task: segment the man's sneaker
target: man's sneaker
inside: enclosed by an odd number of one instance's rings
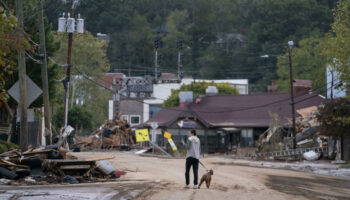
[[[188,189],[191,187],[188,185],[187,185],[183,188]]]
[[[194,185],[193,188],[194,189],[198,189],[198,185]]]

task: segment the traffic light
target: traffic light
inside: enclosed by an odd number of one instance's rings
[[[154,41],[154,48],[156,49],[164,47],[163,46],[163,42],[160,37],[156,37]]]
[[[162,55],[160,54],[158,54],[157,60],[157,64],[160,65],[162,61]]]
[[[184,65],[184,54],[181,54],[180,57],[180,65]]]
[[[156,73],[157,78],[160,78],[162,74],[162,73],[158,68],[157,70],[157,75]]]
[[[159,48],[159,38],[155,38],[154,44],[154,48],[157,49]]]
[[[182,50],[183,48],[183,44],[182,46],[183,41],[181,40],[180,39],[177,43],[177,48],[178,50]]]

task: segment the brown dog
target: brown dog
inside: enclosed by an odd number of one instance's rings
[[[205,180],[206,184],[206,185],[208,189],[209,189],[211,181],[211,177],[213,174],[213,170],[208,170],[208,172],[203,175],[201,179],[199,184],[198,189],[200,189],[200,187]]]

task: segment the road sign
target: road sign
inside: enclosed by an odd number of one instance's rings
[[[27,108],[41,95],[42,91],[28,76],[26,76],[26,80],[27,96]],[[8,91],[8,92],[11,96],[13,98],[19,103],[20,101],[19,81],[17,81]]]
[[[156,122],[152,122],[151,125],[152,129],[157,129],[158,127],[158,123]]]
[[[171,138],[169,138],[168,141],[173,151],[177,151],[177,148],[175,144]]]
[[[151,131],[152,138],[151,138],[153,143],[157,142],[156,141],[156,131],[157,130],[153,129]]]
[[[140,130],[136,130],[135,133],[136,137],[136,141],[139,142],[149,141],[149,136],[148,129],[138,129]]]
[[[167,132],[164,132],[164,137],[168,139],[172,138],[171,137],[171,133]]]

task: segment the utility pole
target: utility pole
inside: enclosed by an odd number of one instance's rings
[[[47,63],[46,45],[45,36],[44,20],[43,15],[43,9],[42,0],[38,0],[37,3],[37,7],[39,14],[39,24],[40,44],[40,53],[42,60],[41,70],[43,93],[44,112],[45,128],[45,137],[46,143],[44,144],[48,145],[52,143],[51,138],[52,140],[50,113],[49,97],[48,84]]]
[[[290,89],[291,101],[292,119],[292,124],[293,128],[292,129],[293,145],[293,149],[296,149],[296,129],[295,110],[294,105],[295,107],[294,100],[293,82],[293,76],[292,59],[292,48],[294,44],[294,42],[293,41],[289,41],[288,43],[289,49],[288,47],[289,57],[289,61],[290,79]]]
[[[182,56],[181,51],[183,47],[182,44],[182,40],[179,40],[177,44],[178,54],[178,76],[179,82],[182,78],[181,68],[182,66]]]
[[[73,32],[69,32],[68,35],[68,48],[67,63],[66,78],[64,82],[65,94],[64,114],[64,127],[67,127],[68,121],[68,111],[69,103],[68,105],[69,99],[70,76],[71,66],[71,56],[72,48],[73,36]],[[69,17],[74,17],[73,6],[73,0],[70,0],[70,13]]]
[[[331,85],[330,98],[333,99],[333,95],[334,81],[334,73],[332,69],[331,74]]]
[[[26,88],[27,90],[26,83],[26,70],[25,55],[25,51],[22,46],[18,53],[18,65],[19,77],[20,99],[20,147],[22,150],[26,150],[28,145],[28,136],[27,115],[27,93]],[[23,21],[23,13],[22,0],[16,0],[16,6],[18,25],[19,30],[22,36],[24,34]]]
[[[158,81],[158,52],[159,42],[159,38],[157,38],[159,37],[155,38],[154,44],[155,50],[155,83],[159,82]]]

